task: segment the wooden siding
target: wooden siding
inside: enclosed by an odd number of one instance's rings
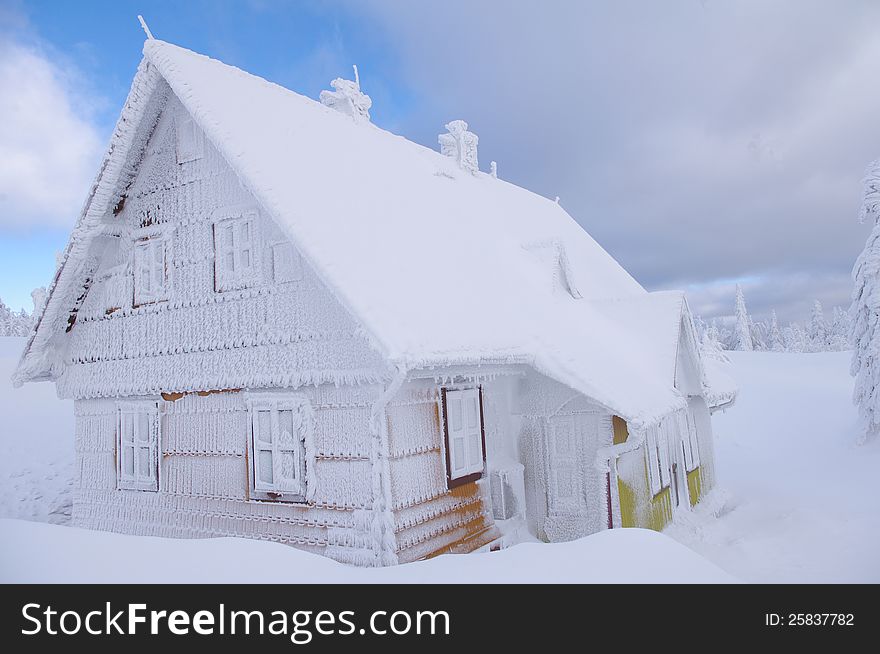
[[[451,489],[447,488],[446,472],[442,441],[442,423],[440,413],[440,384],[428,381],[414,381],[406,384],[387,408],[391,486],[398,559],[403,563],[446,552],[476,549],[499,535],[494,531],[486,478]]]

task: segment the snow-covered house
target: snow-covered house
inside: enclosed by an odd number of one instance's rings
[[[60,263],[48,300],[15,374],[15,382],[54,380],[60,397],[75,399],[78,478],[73,509],[74,524],[97,529],[180,537],[230,535],[279,541],[355,564],[378,565],[501,546],[533,535],[553,542],[612,527],[636,525],[660,528],[715,483],[710,409],[732,402],[736,391],[710,388],[682,293],[648,293],[555,202],[476,170],[476,138],[460,120],[450,124],[441,154],[372,126],[359,84],[338,80],[321,104],[228,65],[151,38],[104,160]]]

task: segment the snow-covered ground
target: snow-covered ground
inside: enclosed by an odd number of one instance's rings
[[[0,442],[0,518],[17,518],[64,524],[69,520],[73,479],[74,451],[74,423],[72,402],[58,400],[53,383],[30,384],[27,388],[13,389],[10,379],[27,339],[19,337],[0,337]]]
[[[725,583],[736,580],[712,563],[664,535],[647,530],[636,529],[605,532],[573,542],[555,544],[527,543],[496,553],[438,557],[431,560],[387,568],[358,568],[340,564],[324,557],[275,543],[229,538],[194,540],[121,535],[30,522],[0,520],[0,582],[92,582],[159,583],[163,582],[290,583]],[[162,566],[137,567],[129,565],[132,560],[162,560]],[[229,565],[230,561],[249,561],[247,566]]]
[[[880,443],[855,446],[855,411],[850,402],[852,384],[848,374],[849,353],[795,354],[733,353],[731,371],[742,388],[736,407],[714,418],[720,482],[724,489],[688,520],[660,534],[642,530],[607,531],[575,542],[550,545],[529,543],[495,554],[447,557],[383,570],[359,570],[277,544],[225,538],[193,541],[124,536],[16,520],[0,520],[0,581],[144,581],[423,582],[460,581],[505,582],[666,582],[779,581],[880,581],[880,560],[875,556],[880,534],[875,503],[880,494]],[[25,339],[0,337],[0,404],[4,417],[0,435],[0,517],[63,523],[68,519],[73,470],[73,417],[71,403],[58,400],[51,384],[33,384],[14,390],[8,381]],[[148,550],[161,560],[175,562],[142,578],[122,561],[136,549]],[[261,562],[244,570],[214,562],[244,559]]]
[[[759,582],[880,582],[880,559],[877,555],[880,538],[880,442],[857,446],[857,413],[851,402],[852,380],[848,375],[850,352],[804,354],[731,352],[730,373],[740,385],[740,394],[735,407],[713,418],[720,485],[725,491],[714,507],[707,506],[686,523],[667,528],[667,533],[743,580]],[[707,514],[707,508],[721,508],[718,520]]]

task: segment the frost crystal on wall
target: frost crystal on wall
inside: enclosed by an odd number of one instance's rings
[[[329,83],[334,90],[330,91],[326,90],[321,91],[319,98],[322,104],[352,117],[359,122],[370,120],[369,110],[372,104],[371,98],[360,90],[359,79],[356,66],[354,66],[355,81],[338,78]]]
[[[444,126],[449,133],[439,135],[438,139],[442,154],[454,158],[461,168],[475,174],[479,171],[477,148],[478,144],[478,136],[468,130],[468,123],[462,120],[454,120]]]

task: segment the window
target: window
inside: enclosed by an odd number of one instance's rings
[[[664,422],[660,425],[649,428],[646,435],[646,452],[650,486],[652,495],[656,495],[670,484],[670,480],[667,427]]]
[[[190,117],[187,116],[180,119],[177,123],[177,162],[180,164],[200,159],[203,155],[203,151],[204,145],[202,133]]]
[[[442,389],[441,395],[444,435],[444,446],[446,462],[448,489],[476,480],[482,476],[485,460],[485,446],[482,407],[482,388],[472,388],[459,390]]]
[[[156,302],[167,299],[167,288],[168,284],[166,258],[166,240],[160,236],[140,239],[135,242],[133,256],[134,286],[134,305],[138,306]]]
[[[257,216],[256,210],[247,210],[214,223],[215,269],[215,290],[220,291],[241,289],[255,284],[258,280],[259,268],[257,258],[256,238]]]
[[[158,491],[158,453],[160,425],[157,402],[153,402],[120,403],[118,416],[117,437],[117,489],[152,491]]]
[[[252,496],[259,499],[301,502],[307,499],[309,489],[306,477],[309,467],[306,460],[313,427],[310,405],[304,397],[299,396],[256,397],[250,400],[250,430],[249,449],[251,486]]]

